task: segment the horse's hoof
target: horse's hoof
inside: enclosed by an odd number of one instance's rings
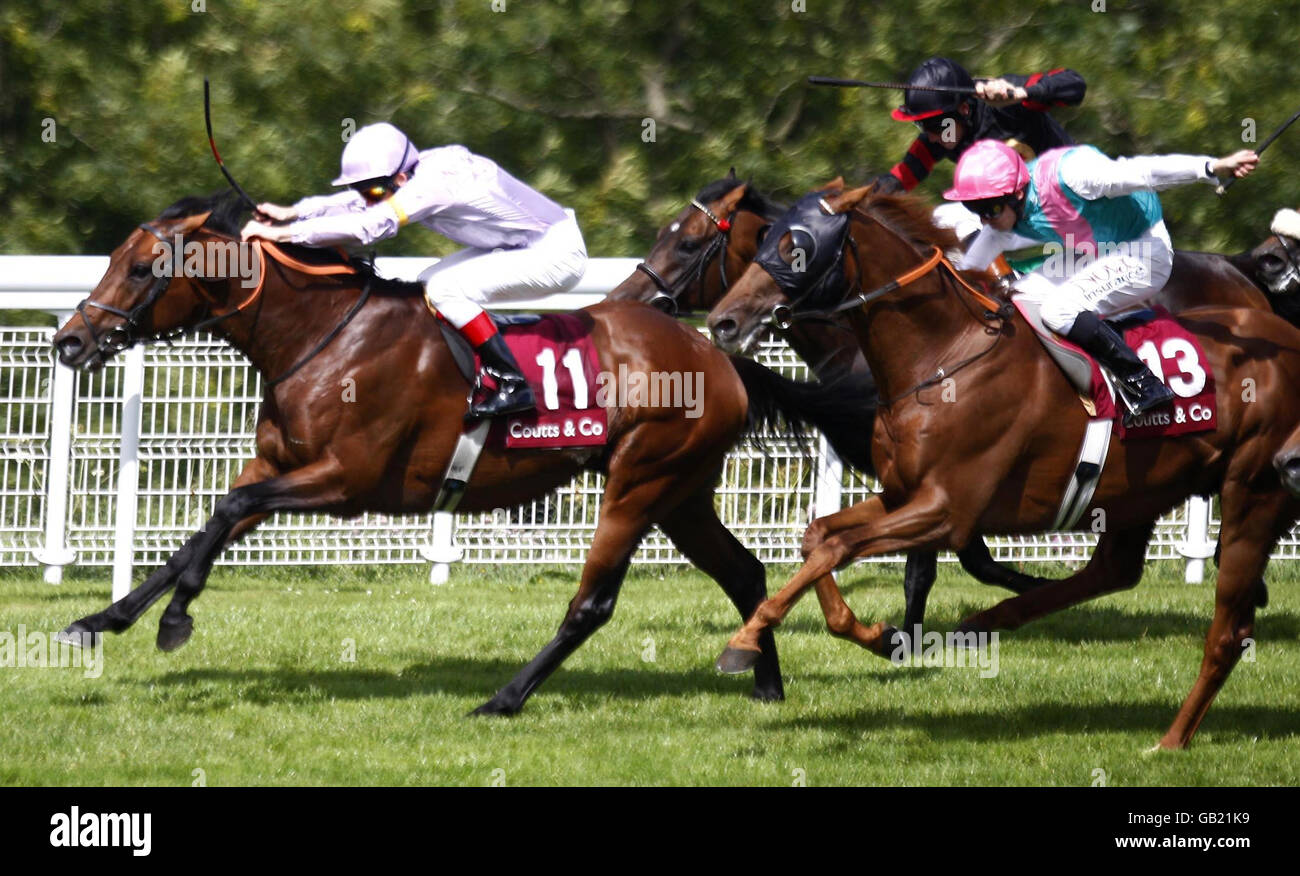
[[[760,702],[777,702],[784,701],[785,697],[783,689],[779,688],[774,689],[768,688],[761,689],[756,687],[751,694],[751,698]]]
[[[56,640],[61,643],[76,647],[95,647],[99,645],[102,638],[101,634],[85,618],[73,623],[57,634]]]
[[[875,653],[887,659],[895,660],[895,654],[900,659],[906,659],[909,655],[908,639],[896,627],[886,626],[882,631],[879,641],[878,649]]]
[[[159,649],[165,652],[170,652],[176,650],[187,642],[193,633],[193,619],[187,616],[182,621],[170,622],[164,619],[160,622],[156,643]]]
[[[741,674],[752,670],[759,660],[761,652],[757,650],[740,649],[728,646],[716,661],[716,668],[721,672],[727,674]]]
[[[485,716],[489,715],[498,716],[508,716],[516,714],[521,710],[522,704],[516,704],[500,701],[496,697],[473,710],[469,716]]]

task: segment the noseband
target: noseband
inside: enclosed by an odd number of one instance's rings
[[[140,331],[143,320],[169,286],[175,272],[171,270],[156,277],[143,301],[129,311],[87,299],[82,300],[77,306],[77,311],[95,344],[94,355],[104,360],[132,346],[142,340],[171,339],[174,334],[144,333]],[[102,335],[98,333],[86,313],[87,307],[93,307],[123,318],[123,324],[113,327]],[[137,227],[148,232],[165,244],[170,245],[163,233],[148,223],[142,223]],[[173,270],[178,256],[173,250],[172,257]]]
[[[650,277],[657,291],[648,303],[675,317],[678,313],[678,298],[686,286],[692,282],[701,281],[710,261],[719,255],[719,274],[723,293],[729,288],[726,274],[725,255],[729,242],[729,235],[734,212],[725,220],[721,219],[706,205],[697,200],[692,200],[690,206],[705,214],[712,222],[719,232],[682,271],[675,283],[670,284],[656,271],[643,261],[635,268]]]

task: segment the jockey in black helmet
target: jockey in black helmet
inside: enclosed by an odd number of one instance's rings
[[[912,85],[974,88],[978,95],[906,90],[904,104],[890,114],[895,120],[914,122],[921,130],[900,162],[876,180],[878,190],[886,192],[910,191],[927,177],[937,160],[957,161],[969,146],[980,139],[996,139],[1010,144],[1027,161],[1052,148],[1069,145],[1074,142],[1048,111],[1052,107],[1080,105],[1087,86],[1078,72],[1064,68],[1028,75],[1007,74],[998,79],[975,81],[961,65],[944,57],[932,57],[921,64],[907,80]],[[953,228],[962,240],[979,231],[979,220],[959,205],[945,205],[936,210],[936,223]]]

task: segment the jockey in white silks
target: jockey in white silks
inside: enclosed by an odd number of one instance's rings
[[[1233,173],[1242,178],[1255,168],[1259,156],[1247,149],[1219,159],[1203,155],[1164,155],[1111,159],[1092,146],[1070,146],[1049,150],[1027,164],[1014,149],[997,140],[976,142],[958,161],[952,188],[944,193],[945,200],[958,201],[979,217],[984,227],[968,247],[961,267],[985,270],[1001,252],[1046,243],[1050,256],[1041,267],[1016,282],[1016,291],[1040,303],[1043,323],[1097,358],[1117,379],[1118,390],[1131,414],[1139,414],[1172,400],[1172,393],[1103,319],[1142,305],[1162,289],[1172,270],[1173,250],[1156,190],[1193,181],[1217,182],[1217,174]]]
[[[492,417],[534,409],[535,400],[514,358],[483,306],[490,303],[568,291],[584,275],[587,259],[585,244],[574,214],[510,175],[491,160],[456,144],[421,151],[396,127],[382,122],[359,129],[343,148],[341,174],[332,185],[349,187],[336,194],[304,198],[289,208],[264,202],[258,211],[281,226],[254,220],[246,224],[242,235],[311,246],[364,245],[395,236],[404,224],[415,221],[465,247],[420,274],[428,302],[469,341],[500,388],[493,396],[471,406],[467,417]]]

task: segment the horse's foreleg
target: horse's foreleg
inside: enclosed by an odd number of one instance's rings
[[[816,585],[827,621],[834,631],[877,653],[882,653],[893,640],[889,627],[879,623],[867,628],[858,621],[844,602],[830,572],[857,557],[930,546],[944,541],[949,535],[949,504],[941,490],[924,490],[911,502],[891,512],[886,512],[880,497],[873,497],[848,509],[815,521],[805,536],[806,561],[794,577],[775,595],[762,603],[751,619],[733,636],[717,664],[722,671],[735,672],[748,670],[758,649],[757,638],[766,629],[778,625],[809,586]]]
[[[1178,749],[1188,745],[1222,685],[1241,656],[1244,642],[1253,636],[1258,586],[1268,561],[1268,554],[1277,537],[1287,529],[1294,518],[1295,509],[1292,501],[1285,495],[1263,496],[1225,486],[1221,499],[1223,521],[1220,529],[1221,557],[1217,578],[1214,618],[1206,637],[1203,659],[1198,677],[1170,727],[1159,743],[1159,747]]]
[[[192,632],[193,622],[187,613],[188,605],[202,590],[211,566],[225,545],[253,526],[268,514],[280,510],[312,510],[343,503],[347,497],[346,478],[340,465],[330,457],[288,473],[236,487],[219,500],[210,519],[195,537],[192,553],[176,580],[176,592],[160,619],[157,643],[160,649],[170,651],[185,643]]]
[[[1015,629],[1035,619],[1104,594],[1131,588],[1139,582],[1144,567],[1145,551],[1154,525],[1154,521],[1131,529],[1105,532],[1101,536],[1091,558],[1085,568],[1065,579],[1050,581],[1044,586],[1005,600],[984,611],[967,618],[958,628],[960,632],[972,632]]]
[[[907,556],[904,581],[905,610],[903,631],[914,641],[919,640],[919,632],[925,616],[928,597],[937,576],[937,553],[932,551],[910,551]]]
[[[143,613],[176,584],[178,578],[191,564],[204,532],[200,531],[189,538],[164,564],[152,572],[144,582],[105,610],[78,620],[65,629],[64,635],[95,634],[106,631],[117,633],[129,628]],[[247,462],[231,489],[274,477],[276,469],[269,461],[259,457]],[[262,520],[265,515],[252,515],[236,525],[227,541],[234,540]]]
[[[962,567],[973,577],[983,583],[1003,587],[1019,594],[1049,584],[1053,580],[1020,573],[995,561],[982,537],[976,536],[963,548],[956,552]]]

